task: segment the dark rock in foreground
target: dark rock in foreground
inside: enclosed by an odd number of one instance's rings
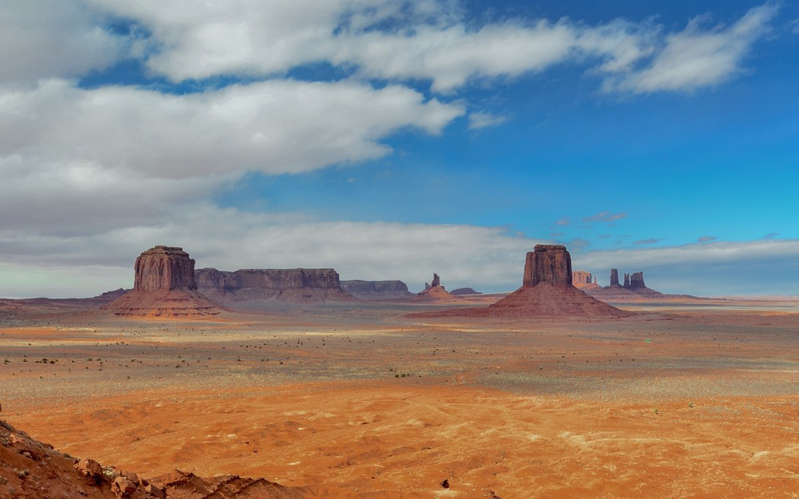
[[[76,459],[55,450],[52,446],[37,441],[3,421],[0,421],[0,497],[70,497],[133,499],[170,498],[198,499],[203,498],[305,498],[309,493],[306,489],[286,487],[263,479],[255,479],[229,475],[206,478],[179,471],[149,480],[129,472],[123,472],[115,468],[102,465],[91,459]]]

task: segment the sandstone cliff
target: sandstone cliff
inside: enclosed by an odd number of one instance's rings
[[[381,300],[402,299],[411,297],[413,294],[409,292],[407,285],[403,282],[398,280],[374,281],[355,280],[340,281],[342,289],[347,293],[358,299],[365,300]]]

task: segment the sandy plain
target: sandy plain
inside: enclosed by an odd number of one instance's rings
[[[799,301],[784,299],[728,300],[641,302],[620,304],[638,315],[616,320],[564,320],[412,319],[406,314],[453,305],[371,303],[302,307],[275,307],[252,314],[227,314],[212,321],[132,321],[77,307],[17,307],[0,316],[0,398],[3,419],[65,452],[153,476],[179,469],[203,475],[230,473],[260,477],[291,486],[304,486],[320,497],[794,497],[799,495]],[[493,298],[477,297],[463,301],[467,307]]]

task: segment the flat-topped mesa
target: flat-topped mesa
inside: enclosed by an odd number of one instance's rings
[[[138,291],[150,292],[150,291],[179,289],[192,290],[197,288],[194,277],[194,271],[195,261],[180,247],[156,246],[144,252],[136,259],[134,289]]]
[[[528,252],[526,256],[523,283],[523,287],[533,287],[544,282],[554,286],[572,287],[572,268],[570,255],[564,245],[536,245],[533,252]]]
[[[342,289],[338,273],[333,268],[308,269],[304,268],[288,269],[243,269],[232,272],[208,268],[196,270],[195,277],[199,290],[215,300],[227,304],[238,302],[280,301],[301,303],[349,300],[354,299]]]
[[[644,282],[643,272],[637,272],[630,275],[629,289],[633,290],[642,289],[646,289],[646,286]]]
[[[621,287],[619,281],[619,276],[618,269],[612,268],[610,271],[610,287],[615,288],[617,288]]]
[[[407,285],[403,282],[399,280],[372,281],[358,280],[344,280],[339,282],[343,290],[356,298],[364,300],[383,300],[407,298],[413,296],[409,291]]]

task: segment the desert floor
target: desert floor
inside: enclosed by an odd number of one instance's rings
[[[400,497],[795,497],[799,495],[799,302],[722,300],[717,302],[627,303],[622,307],[641,312],[636,317],[603,321],[552,320],[508,321],[406,318],[405,314],[436,306],[377,304],[276,308],[261,314],[228,314],[215,321],[125,321],[96,310],[18,310],[0,319],[0,396],[3,419],[63,451],[152,476],[179,469],[205,475],[237,473],[310,488],[319,496]]]

